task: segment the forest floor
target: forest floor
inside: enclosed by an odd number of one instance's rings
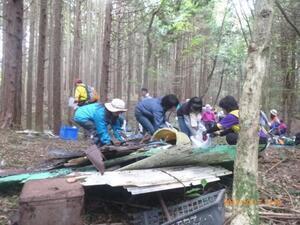
[[[285,147],[287,148],[273,146],[266,150],[264,154],[259,159],[259,190],[260,194],[259,207],[261,218],[261,224],[300,224],[300,150],[292,147]],[[88,144],[83,141],[73,142],[60,140],[47,137],[34,137],[30,138],[23,134],[16,134],[14,131],[0,132],[0,169],[15,168],[27,168],[37,164],[47,158],[47,152],[50,147],[62,148],[72,150],[83,150]],[[113,223],[124,224],[129,224],[125,211],[128,211],[128,205],[124,205],[117,200],[115,192],[113,201],[105,200],[100,196],[98,191],[92,189],[86,191],[86,203],[85,224],[108,224]],[[11,224],[10,220],[14,220],[15,215],[18,210],[18,201],[22,186],[21,185],[0,191],[0,225]],[[149,195],[139,199],[140,205],[132,205],[132,207],[141,209],[144,206],[154,206],[158,201],[153,201],[153,196]],[[225,203],[227,211],[232,207],[227,200]],[[231,185],[228,185],[228,197],[231,192]],[[117,193],[118,197],[123,198],[124,194]],[[104,192],[110,190],[101,190]],[[169,205],[168,198],[166,200]]]

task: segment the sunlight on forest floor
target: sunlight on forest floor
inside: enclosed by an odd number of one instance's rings
[[[265,152],[264,157],[259,157],[259,182],[260,198],[267,204],[269,199],[281,204],[277,206],[300,211],[300,184],[299,186],[300,176],[299,170],[300,162],[300,149],[271,147]],[[82,150],[87,146],[87,142],[81,141],[76,142],[64,141],[57,139],[52,139],[45,137],[32,137],[28,138],[26,135],[18,134],[12,131],[5,132],[1,131],[0,149],[1,169],[8,168],[26,168],[37,164],[47,158],[47,150],[50,148],[63,148],[69,150]],[[121,222],[126,225],[123,211],[118,209],[118,205],[110,202],[97,202],[92,201],[87,204],[90,208],[85,216],[85,224],[95,224],[111,222]],[[9,220],[16,214],[18,207],[18,200],[22,186],[14,186],[16,187],[0,191],[0,224],[9,224]],[[268,213],[270,209],[260,207],[260,211]],[[228,189],[228,194],[232,191]],[[292,222],[289,224],[298,224]],[[147,205],[146,201],[143,205]],[[98,209],[101,205],[101,210]]]

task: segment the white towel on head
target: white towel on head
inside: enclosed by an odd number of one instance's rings
[[[196,128],[198,127],[198,118],[197,114],[193,113],[190,113],[190,119],[191,127]]]

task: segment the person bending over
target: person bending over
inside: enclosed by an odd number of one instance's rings
[[[135,108],[135,116],[137,120],[142,126],[145,131],[152,135],[155,131],[159,129],[167,126],[166,123],[165,115],[167,111],[175,111],[177,106],[179,102],[178,98],[174,95],[173,94],[169,94],[159,98],[149,98],[145,99],[142,101],[138,102],[138,103]]]
[[[177,114],[180,131],[184,133],[188,136],[190,137],[196,135],[196,134],[199,129],[201,122],[202,103],[202,99],[198,97],[193,97],[188,101],[181,105],[177,110]]]
[[[117,141],[113,143],[114,144],[119,145],[124,142],[124,140],[121,135],[121,122],[120,115],[127,110],[125,107],[125,102],[120,99],[113,99],[111,102],[103,104],[95,103],[79,107],[76,111],[74,115],[74,121],[92,134],[95,134],[93,140],[95,144],[104,145],[108,145],[112,144],[112,140],[113,140],[109,133],[109,128],[113,129],[113,134]]]

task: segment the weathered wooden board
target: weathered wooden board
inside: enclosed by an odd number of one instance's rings
[[[110,171],[101,176],[99,173],[90,173],[82,184],[85,186],[108,185],[113,186],[130,186],[130,188],[135,187],[149,187],[172,184],[178,184],[182,186],[182,182],[188,184],[198,182],[198,185],[202,179],[209,179],[216,180],[220,176],[228,175],[232,172],[220,167],[215,167],[207,166],[203,167],[199,166],[196,167],[172,167],[166,168],[146,169],[142,170],[120,171]],[[77,176],[84,175],[84,173],[81,173]],[[176,188],[177,186],[172,187]]]
[[[143,187],[125,187],[131,194],[135,195],[148,193],[160,191],[168,190],[172,189],[188,187],[197,185],[201,184],[199,180],[195,180],[195,181],[179,183],[166,184],[162,185],[158,185]],[[207,181],[205,182],[209,183],[213,182],[218,181],[221,179],[217,177],[212,177],[210,178],[208,177],[204,179]]]

